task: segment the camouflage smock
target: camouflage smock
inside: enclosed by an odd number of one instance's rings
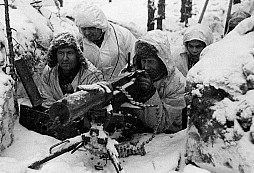
[[[48,107],[53,103],[58,100],[64,97],[64,96],[59,83],[59,75],[58,71],[59,65],[54,66],[56,67],[51,68],[48,66],[45,67],[42,76],[42,97],[44,98],[43,105],[43,106]],[[81,85],[92,84],[96,82],[100,81],[104,78],[103,77],[100,71],[95,68],[91,63],[87,62],[87,65],[83,64],[82,64],[80,69],[79,71],[73,80],[71,84],[74,90],[75,91],[78,85]],[[85,67],[88,66],[88,68]]]
[[[77,15],[75,19],[76,25],[79,27],[94,27],[102,29],[105,32],[103,41],[100,47],[84,38],[83,39],[83,48],[84,56],[91,62],[100,70],[101,70],[103,74],[105,79],[112,79],[117,76],[123,68],[124,68],[128,61],[128,53],[130,52],[132,58],[134,54],[134,47],[136,40],[134,36],[129,30],[118,25],[113,24],[108,22],[107,18],[101,10],[95,6],[85,6]]]
[[[157,105],[157,107],[147,107],[143,110],[136,111],[140,119],[148,126],[152,128],[156,132],[165,132],[165,131],[173,133],[178,131],[182,129],[182,109],[186,106],[184,98],[184,94],[186,81],[184,76],[179,71],[175,66],[171,55],[170,46],[168,39],[166,34],[159,30],[152,30],[154,31],[149,31],[146,35],[142,36],[139,40],[150,44],[154,46],[158,51],[158,56],[162,61],[166,67],[168,75],[159,80],[153,83],[156,88],[156,93],[144,104],[150,104]]]
[[[188,28],[186,30],[183,37],[183,45],[179,47],[177,47],[173,52],[172,50],[172,55],[174,59],[176,65],[179,71],[186,77],[186,76],[188,72],[188,57],[191,56],[188,51],[186,47],[186,42],[193,40],[199,40],[205,43],[206,45],[207,46],[213,43],[213,36],[212,32],[209,27],[202,24],[198,24],[191,26]]]

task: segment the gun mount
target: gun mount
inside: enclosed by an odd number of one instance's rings
[[[121,113],[113,112],[113,108],[111,105],[111,99],[115,97],[119,94],[126,96],[130,103],[135,104],[130,108],[140,109],[146,104],[135,102],[130,96],[126,90],[134,84],[137,76],[143,71],[135,71],[124,76],[110,83],[111,91],[110,93],[101,91],[95,88],[91,88],[87,90],[81,90],[66,96],[62,99],[56,102],[47,110],[42,109],[43,112],[41,112],[46,119],[45,134],[55,137],[64,141],[61,142],[51,147],[49,155],[40,160],[33,163],[28,168],[39,169],[45,163],[69,151],[72,153],[82,147],[94,155],[98,156],[102,159],[110,160],[114,166],[116,172],[120,173],[124,170],[118,159],[120,157],[126,157],[130,155],[145,155],[144,143],[139,146],[128,143],[122,143],[118,144],[118,142],[110,138],[109,133],[105,129],[111,124],[122,124],[120,128],[124,129],[127,121],[131,124],[135,124],[138,117],[136,117],[127,113]],[[90,117],[91,127],[88,132],[76,131],[76,133],[65,134],[66,130],[70,128],[74,128],[74,130],[79,130],[73,124],[77,124],[77,118],[79,123],[86,117]],[[103,165],[94,165],[97,170],[103,169]],[[63,147],[55,152],[51,152],[58,146],[62,146]],[[37,116],[41,110],[37,110]],[[108,109],[103,109],[106,105]],[[64,140],[64,139],[69,138],[71,139]],[[41,124],[39,120],[38,124]]]

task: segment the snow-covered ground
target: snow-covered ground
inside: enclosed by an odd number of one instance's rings
[[[89,153],[85,151],[78,151],[73,154],[67,153],[55,159],[50,161],[39,170],[33,170],[27,168],[31,163],[47,155],[51,146],[59,141],[51,137],[38,134],[23,127],[17,121],[14,130],[14,140],[12,145],[0,154],[0,172],[7,173],[70,173],[93,172],[97,172],[94,168]],[[151,173],[174,173],[177,167],[180,157],[183,153],[186,140],[186,131],[184,130],[173,135],[161,134],[156,136],[150,143],[145,146],[147,153],[145,156],[131,156],[120,160],[126,173],[138,173],[142,172]],[[135,26],[137,30],[146,31],[147,15],[147,0],[114,0],[110,3],[106,0],[87,0],[87,2],[96,4],[102,8],[109,20],[115,21],[124,25]],[[168,0],[166,3],[166,18],[163,22],[163,30],[167,32],[170,40],[172,48],[181,44],[182,35],[185,30],[184,24],[179,22],[180,18],[180,0]],[[223,27],[226,15],[227,8],[229,0],[211,0],[208,5],[203,21],[211,25],[213,29],[216,40],[219,40],[223,34]],[[193,16],[189,21],[190,26],[197,23],[203,6],[205,2],[204,0],[193,0]],[[64,0],[64,6],[60,11],[62,15],[74,15],[77,3],[82,2],[82,0]],[[208,171],[190,165],[186,166],[181,162],[182,167],[177,172],[192,173],[207,173]],[[102,172],[115,172],[112,165],[109,161],[107,165]],[[41,26],[45,20],[30,20],[29,24],[34,25]],[[42,37],[47,37],[48,28],[39,28]],[[251,1],[245,0],[246,8],[248,12],[252,12]],[[18,26],[30,27],[23,23],[18,23],[22,20],[16,20],[14,26]],[[27,40],[35,30],[26,30],[25,33]],[[56,6],[47,6],[47,8],[54,12],[58,12]],[[3,11],[1,11],[1,21],[3,21]],[[44,2],[45,5],[52,5],[52,2],[48,3]],[[146,139],[150,134],[142,136]],[[61,30],[59,27],[54,29]],[[12,18],[17,19],[17,16]],[[14,13],[10,15],[16,15]]]

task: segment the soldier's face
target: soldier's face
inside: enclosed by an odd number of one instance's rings
[[[191,55],[195,56],[199,56],[201,52],[205,47],[206,46],[205,43],[199,40],[192,40],[188,42],[187,43],[187,49]]]
[[[59,65],[63,70],[63,71],[68,73],[69,72],[71,71],[78,66],[79,61],[76,53],[74,49],[70,47],[66,47],[68,48],[61,48],[57,50],[57,60],[59,64]]]
[[[158,58],[156,57],[143,57],[145,58],[141,58],[141,64],[142,70],[146,70],[152,79],[156,77],[158,72],[160,68],[161,63],[160,62]]]
[[[80,31],[82,35],[90,41],[92,42],[100,39],[102,35],[103,32],[102,29],[97,28],[93,27],[87,27],[83,28],[80,28]]]

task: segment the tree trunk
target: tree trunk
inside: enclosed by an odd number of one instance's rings
[[[157,25],[157,29],[163,30],[162,29],[162,22],[164,18],[165,20],[165,0],[159,0],[158,5],[158,12]]]
[[[147,27],[147,31],[154,30],[154,17],[155,9],[156,9],[154,4],[154,0],[148,0],[148,20]]]
[[[192,0],[182,0],[181,11],[181,18],[180,22],[185,22],[185,26],[187,27],[188,23],[188,18],[189,18],[193,15],[191,14],[192,10]]]
[[[8,0],[4,0],[5,6],[5,16],[6,30],[8,43],[9,57],[9,61],[10,71],[9,73],[15,82],[14,85],[14,106],[16,110],[17,115],[19,111],[19,108],[16,95],[17,85],[17,76],[15,72],[14,65],[14,60],[15,56],[13,46],[12,37],[12,33],[10,25],[9,11],[9,7]]]

